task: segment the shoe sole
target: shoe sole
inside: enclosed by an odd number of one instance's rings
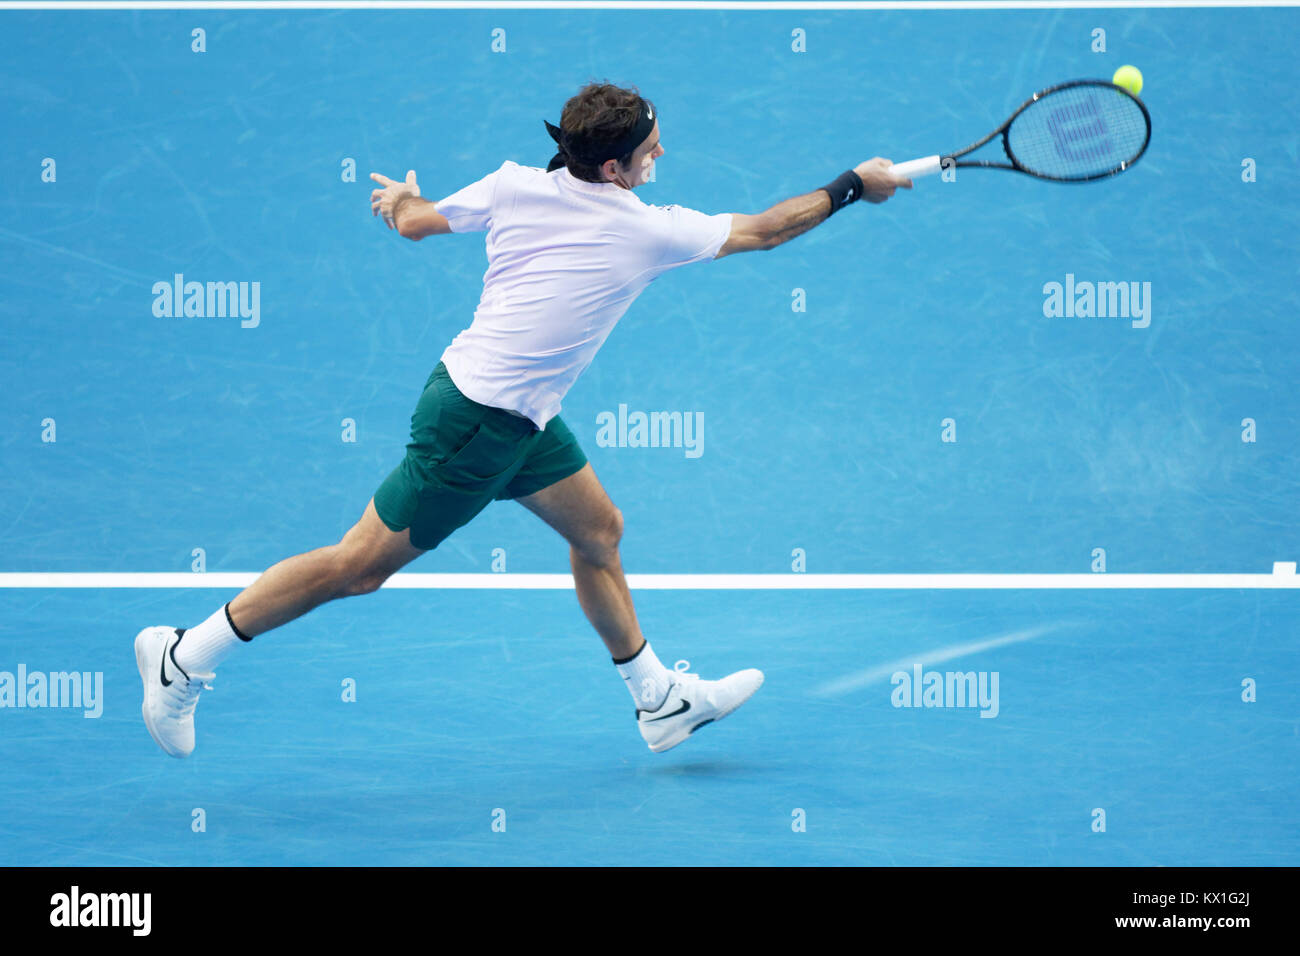
[[[683,742],[698,730],[731,714],[752,697],[763,684],[765,680],[765,674],[759,680],[752,690],[728,709],[694,725],[684,732],[680,732],[655,745],[648,745],[652,752],[661,753],[671,749]]]
[[[142,717],[149,734],[158,746],[168,755],[178,758],[185,758],[189,753],[176,750],[170,747],[161,739],[150,718],[150,703],[152,691],[151,679],[159,661],[148,661],[150,641],[154,640],[151,633],[158,630],[171,630],[174,634],[174,629],[159,627],[151,627],[140,631],[135,640],[135,653],[138,669],[143,685]]]

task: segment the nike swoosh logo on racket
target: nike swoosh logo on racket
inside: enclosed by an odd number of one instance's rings
[[[653,718],[648,718],[645,722],[650,722],[670,718],[686,712],[690,709],[691,705],[689,701],[683,700],[679,709],[669,714]]]

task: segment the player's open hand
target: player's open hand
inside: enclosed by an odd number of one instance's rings
[[[863,199],[873,203],[881,203],[892,197],[897,188],[914,188],[910,179],[896,177],[890,170],[893,162],[884,158],[876,157],[858,165],[854,170],[862,180],[864,185]]]
[[[395,206],[404,198],[419,197],[420,193],[414,170],[409,170],[405,182],[397,182],[381,174],[371,172],[370,178],[385,188],[373,190],[371,195],[372,215],[382,215],[390,230],[396,228],[394,220]]]

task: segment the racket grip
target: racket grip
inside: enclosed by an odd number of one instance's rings
[[[901,178],[912,179],[940,172],[941,166],[941,157],[937,155],[920,158],[892,165],[889,171],[895,176]]]

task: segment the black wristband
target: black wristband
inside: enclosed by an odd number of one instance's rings
[[[828,185],[821,187],[828,195],[831,201],[831,208],[827,218],[840,209],[858,200],[863,195],[864,185],[861,179],[854,170],[848,170]]]

